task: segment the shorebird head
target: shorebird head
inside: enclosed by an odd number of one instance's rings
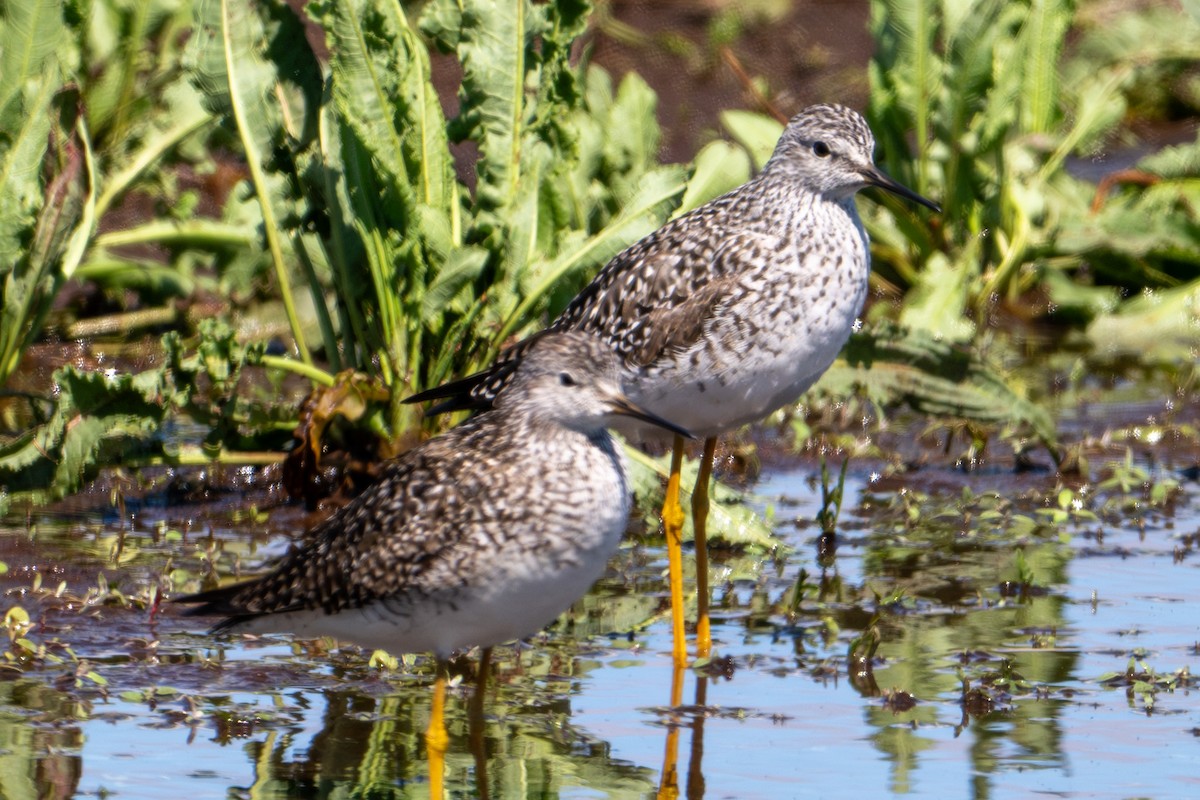
[[[842,200],[869,186],[876,186],[936,211],[941,211],[936,204],[890,178],[873,163],[875,139],[865,119],[852,109],[836,104],[812,105],[801,111],[789,121],[764,172],[779,172],[800,183],[810,190],[835,200]]]
[[[569,332],[544,334],[523,358],[512,380],[496,398],[496,407],[513,408],[519,404],[524,411],[540,421],[559,424],[590,435],[612,425],[618,417],[628,417],[692,439],[690,432],[641,408],[628,399],[621,390],[617,356],[609,345],[589,334]]]

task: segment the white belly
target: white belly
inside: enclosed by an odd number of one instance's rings
[[[319,608],[265,615],[247,620],[231,629],[248,633],[292,632],[300,638],[328,636],[364,647],[398,653],[434,651],[440,658],[470,646],[489,646],[532,635],[547,625],[584,594],[602,574],[628,524],[632,500],[620,450],[609,445],[605,452],[596,447],[581,454],[544,447],[532,440],[526,454],[528,470],[541,470],[547,481],[543,493],[556,492],[552,502],[534,518],[517,514],[508,519],[499,516],[480,525],[474,537],[462,537],[447,545],[445,557],[458,565],[450,585],[422,584],[356,608],[345,608],[332,615]]]
[[[486,647],[530,636],[551,623],[602,575],[608,554],[615,548],[606,547],[600,557],[585,558],[575,567],[547,575],[535,570],[498,570],[492,582],[455,595],[425,597],[411,604],[403,597],[329,615],[318,609],[259,617],[237,628],[239,632],[256,633],[290,632],[302,639],[327,636],[372,650],[381,649],[394,653],[433,652],[444,658],[455,651],[475,646]]]
[[[831,365],[850,336],[866,294],[868,269],[864,267],[858,275],[846,275],[843,280],[799,294],[791,309],[768,309],[773,300],[764,294],[765,300],[751,301],[712,321],[702,341],[656,368],[630,375],[624,388],[634,401],[701,437],[715,436],[761,419],[799,398]],[[747,336],[744,319],[753,319],[755,331]]]

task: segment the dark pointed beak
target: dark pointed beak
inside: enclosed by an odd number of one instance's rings
[[[863,180],[869,185],[879,187],[899,196],[924,206],[940,214],[941,210],[938,205],[904,186],[893,179],[876,167],[872,166],[861,170]]]
[[[641,408],[622,395],[609,397],[608,402],[611,413],[618,415],[630,417],[650,424],[689,439],[697,438],[689,431]]]

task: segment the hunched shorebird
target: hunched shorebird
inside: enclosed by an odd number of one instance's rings
[[[537,351],[526,355],[488,411],[388,462],[376,484],[314,528],[268,574],[253,580],[177,598],[175,602],[196,604],[186,615],[225,615],[212,632],[293,633],[301,637],[329,636],[364,647],[399,652],[433,652],[438,660],[433,709],[427,735],[432,796],[439,797],[447,739],[443,721],[446,659],[456,650],[474,646],[487,647],[536,633],[581,597],[601,574],[627,526],[632,501],[622,451],[606,429],[616,417],[630,418],[684,436],[690,433],[635,406],[620,393],[617,363],[611,348],[586,333],[570,332],[542,338]]]
[[[702,658],[710,653],[706,546],[707,495],[717,435],[764,417],[796,399],[826,371],[848,339],[866,297],[870,265],[869,242],[855,206],[854,194],[869,186],[879,187],[939,212],[937,205],[891,179],[873,164],[874,138],[863,116],[841,105],[814,105],[791,118],[764,169],[748,183],[672,221],[616,255],[546,329],[506,349],[489,369],[410,397],[408,403],[442,399],[430,412],[488,408],[522,361],[537,351],[547,333],[575,330],[593,333],[608,343],[619,356],[624,389],[637,404],[673,420],[706,439],[693,502],[697,579],[697,651]],[[668,550],[676,664],[685,662],[680,542],[683,520],[678,487],[684,440],[675,437],[663,515]],[[636,440],[646,433],[621,427]]]

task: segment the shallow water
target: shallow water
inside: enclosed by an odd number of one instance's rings
[[[878,479],[870,462],[852,462],[835,553],[818,553],[812,462],[769,469],[751,491],[791,551],[775,558],[715,554],[714,663],[685,675],[684,706],[668,709],[672,675],[659,542],[638,529],[594,591],[548,633],[519,648],[500,648],[475,748],[466,703],[474,685],[468,673],[450,696],[447,784],[453,796],[592,798],[654,796],[663,784],[664,758],[675,752],[677,782],[660,796],[755,798],[902,795],[916,797],[1185,797],[1200,793],[1200,697],[1187,670],[1200,656],[1198,487],[1162,452],[1145,452],[1122,468],[1120,455],[1092,458],[1096,477],[1111,456],[1127,485],[1069,487],[1080,506],[1058,507],[1060,487],[1050,473],[926,471]],[[0,531],[6,605],[23,607],[35,624],[25,632],[15,618],[0,689],[0,797],[247,797],[427,797],[423,736],[433,667],[424,657],[408,657],[393,668],[374,666],[357,649],[204,635],[201,624],[155,604],[155,586],[180,591],[213,560],[221,573],[253,569],[280,549],[296,514],[286,509],[263,521],[242,509],[141,505],[121,515],[101,504],[65,517],[23,519]],[[870,630],[879,643],[869,669],[846,658],[852,641]],[[1181,484],[1166,502],[1154,502],[1148,487],[1167,479]]]

